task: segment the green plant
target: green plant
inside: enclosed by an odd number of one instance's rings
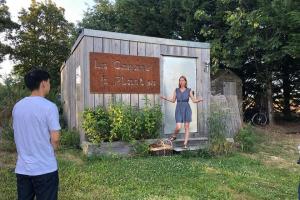
[[[10,122],[5,123],[3,127],[1,133],[2,131],[1,135],[1,139],[4,139],[8,141],[14,142],[14,134],[11,120],[8,121]]]
[[[109,118],[112,122],[110,126],[111,127],[110,134],[110,141],[117,140],[129,141],[133,139],[134,120],[135,115],[136,115],[134,110],[128,105],[121,104],[117,103],[119,104],[111,104],[109,107],[108,112]]]
[[[78,148],[79,148],[80,142],[80,138],[79,134],[76,130],[72,130],[62,129],[61,131],[60,138],[60,142],[61,148],[69,147]]]
[[[198,157],[197,152],[196,151],[186,150],[184,152],[183,150],[180,154],[182,158],[186,158],[187,159],[191,158]]]
[[[147,142],[141,141],[142,142],[138,141],[134,141],[132,142],[134,154],[138,156],[148,156],[149,154],[149,144],[145,143]]]
[[[227,128],[226,123],[227,113],[217,106],[216,105],[212,111],[211,111],[209,119],[208,117],[209,129],[209,144],[208,148],[212,155],[226,155],[230,154],[233,150],[233,144],[226,141],[226,134]]]
[[[157,138],[159,135],[159,130],[162,124],[162,115],[161,108],[159,105],[155,105],[152,107],[147,106],[142,109],[142,112],[144,116],[144,133],[143,138]]]
[[[110,120],[108,116],[108,112],[102,107],[98,106],[94,110],[89,108],[85,110],[84,111],[82,115],[83,119],[82,127],[85,132],[86,135],[88,140],[93,143],[100,143],[100,142],[109,140],[110,135]]]
[[[109,139],[109,137],[110,129],[109,129],[111,122],[109,118],[107,110],[104,108],[99,106],[95,108],[95,115],[97,123],[96,124],[97,129],[101,135],[104,141],[108,141]]]
[[[162,116],[161,107],[158,105],[151,107],[148,105],[141,109],[138,109],[134,107],[120,103],[111,104],[107,110],[101,107],[98,107],[94,110],[89,108],[85,110],[82,115],[83,119],[82,127],[86,134],[87,138],[90,142],[96,143],[100,143],[102,141],[116,141],[120,140],[124,141],[128,141],[144,139],[157,138],[162,121]]]
[[[16,152],[16,146],[14,140],[14,134],[12,124],[11,122],[6,122],[0,131],[0,151]]]
[[[212,153],[210,152],[209,148],[205,147],[207,148],[199,149],[197,152],[197,156],[203,158],[207,159],[213,157]]]
[[[242,151],[247,152],[253,152],[255,149],[255,145],[257,141],[257,139],[254,128],[249,124],[247,124],[247,125],[243,127],[235,137],[235,143],[236,141],[239,145]]]
[[[0,90],[0,100],[1,98],[0,105],[0,110],[7,109],[12,109],[12,108],[16,102],[25,96],[27,96],[29,92],[28,91],[28,90],[24,88],[24,83],[19,81],[18,81],[11,76],[8,76],[4,78],[4,85],[1,85]]]
[[[111,126],[111,140],[122,140],[129,141],[133,139],[138,139],[136,140],[143,139],[156,138],[159,134],[159,130],[161,126],[162,116],[161,107],[158,105],[151,106],[147,105],[142,109],[138,109],[122,104],[111,104],[108,111],[110,120],[112,121]]]
[[[18,81],[15,79],[10,75],[11,76],[8,76],[3,79],[4,83],[5,84],[0,86],[0,126],[4,127],[7,123],[10,123],[11,119],[11,115],[14,105],[21,99],[29,94],[28,90],[24,88],[24,84],[22,81]]]
[[[133,134],[133,138],[137,140],[144,138],[145,138],[144,135],[145,131],[145,127],[144,120],[145,122],[144,114],[143,112],[139,112],[139,109],[135,108],[131,108],[135,110],[134,115],[135,113],[134,120],[134,125]]]

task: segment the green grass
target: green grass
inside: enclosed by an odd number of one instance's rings
[[[146,157],[124,158],[110,158],[106,157],[96,158],[86,158],[77,150],[66,150],[58,153],[60,184],[59,199],[77,199],[150,199],[252,199],[297,199],[297,189],[299,181],[300,167],[295,164],[297,158],[296,144],[300,142],[300,137],[295,136],[280,138],[272,137],[264,142],[258,147],[259,151],[252,154],[236,153],[229,157],[223,157],[207,159],[197,158],[193,157],[187,158],[178,155],[170,157]],[[0,148],[0,199],[16,199],[16,179],[13,171],[15,159],[15,154],[11,152],[7,152]]]

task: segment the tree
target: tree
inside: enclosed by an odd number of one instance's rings
[[[19,16],[20,23],[20,29],[16,31],[16,35],[14,38],[14,43],[15,47],[14,52],[14,59],[18,64],[14,66],[13,72],[19,77],[23,77],[29,70],[36,68],[43,69],[49,72],[51,77],[51,84],[55,90],[59,90],[60,80],[60,68],[64,60],[66,59],[70,52],[71,43],[70,38],[73,28],[73,24],[69,23],[64,17],[64,9],[58,7],[50,0],[45,2],[37,3],[33,0],[32,3],[28,10],[22,9]]]
[[[80,28],[87,28],[152,36],[169,38],[211,42],[211,57],[212,73],[216,72],[220,68],[232,68],[239,74],[243,81],[245,103],[253,105],[261,105],[268,110],[270,120],[272,124],[273,105],[277,106],[276,111],[283,111],[287,117],[291,111],[290,107],[299,101],[299,64],[300,40],[299,29],[300,25],[299,4],[296,0],[232,0],[228,1],[222,0],[199,1],[193,0],[117,0],[113,3],[107,0],[99,0],[94,7],[88,10],[80,24]]]
[[[274,75],[282,70],[285,72],[289,71],[294,77],[297,73],[298,68],[295,60],[299,58],[297,47],[290,41],[298,41],[297,31],[295,27],[300,27],[292,23],[291,16],[297,21],[295,16],[299,9],[299,5],[296,1],[290,0],[281,1],[279,0],[264,0],[250,1],[246,0],[240,1],[226,1],[217,0],[209,2],[213,9],[201,9],[197,11],[196,16],[204,25],[202,29],[202,33],[211,38],[213,48],[212,49],[213,64],[216,69],[221,65],[232,68],[238,68],[243,77],[244,83],[249,94],[255,97],[261,96],[260,101],[267,102],[270,123],[272,123],[273,107],[273,94],[272,89],[280,81],[291,80],[285,75],[280,78]],[[285,93],[289,102],[290,101],[289,90]],[[291,82],[284,85],[291,85],[294,83]]]
[[[6,35],[15,28],[19,27],[18,26],[16,23],[11,20],[10,14],[5,0],[0,0],[0,33],[6,32]],[[5,55],[11,53],[11,47],[1,41],[0,42],[0,62],[2,62],[4,58]]]
[[[80,23],[79,21],[79,28],[87,28],[99,30],[110,31],[117,31],[117,24],[116,26],[117,14],[114,4],[112,3],[108,0],[98,0],[100,1],[95,1],[96,4],[91,8],[90,8],[84,13],[84,17]]]
[[[198,41],[203,39],[199,31],[200,27],[194,17],[194,14],[201,3],[201,1],[189,0],[151,0],[147,1],[141,0],[118,0],[113,3],[107,0],[98,0],[95,5],[86,12],[83,19],[79,24],[79,28],[88,28],[100,30],[121,32],[158,37],[192,40]]]

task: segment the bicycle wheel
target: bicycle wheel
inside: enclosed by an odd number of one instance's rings
[[[252,124],[261,126],[265,126],[267,122],[267,119],[266,114],[262,113],[256,113],[252,118],[251,120]]]

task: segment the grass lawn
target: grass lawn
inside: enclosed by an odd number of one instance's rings
[[[300,178],[300,167],[295,163],[299,156],[296,148],[300,141],[300,135],[288,135],[281,133],[277,127],[271,130],[265,130],[259,137],[267,138],[257,147],[257,152],[252,154],[238,153],[228,157],[205,159],[194,157],[186,157],[179,155],[168,157],[148,157],[122,158],[85,158],[79,150],[65,150],[58,153],[60,184],[59,199],[125,199],[131,200],[136,199],[223,199],[286,199],[290,200],[297,199],[297,189]],[[0,148],[0,199],[16,199],[16,178],[13,172],[16,154],[2,141]]]

